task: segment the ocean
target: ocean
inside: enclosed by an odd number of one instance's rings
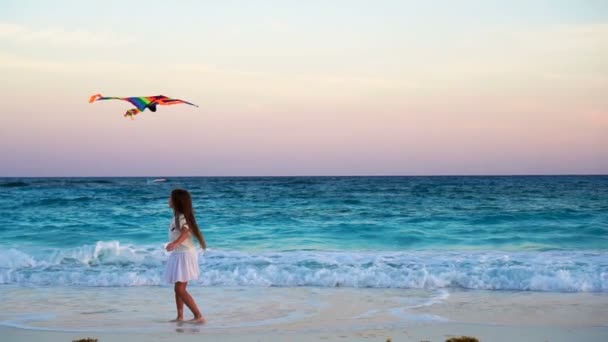
[[[167,182],[153,182],[148,178],[0,178],[0,287],[131,287],[164,286],[162,275],[168,254],[164,250],[173,213],[167,204],[170,190],[184,187],[192,193],[198,222],[210,247],[200,258],[201,278],[193,285],[208,287],[286,287],[412,289],[440,290],[457,289],[560,292],[608,292],[608,176],[468,176],[396,177],[211,177],[169,178]]]

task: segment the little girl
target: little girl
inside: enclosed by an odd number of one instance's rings
[[[177,317],[174,321],[183,321],[183,309],[185,303],[193,314],[195,318],[190,322],[199,323],[205,323],[206,321],[194,300],[186,289],[188,281],[199,278],[198,254],[193,239],[193,235],[197,239],[203,249],[206,249],[206,242],[196,222],[194,215],[191,196],[188,191],[181,189],[176,189],[171,192],[169,200],[169,206],[174,210],[174,219],[170,226],[169,234],[170,242],[166,247],[166,250],[171,252],[167,264],[165,272],[165,278],[167,282],[174,284],[176,305],[177,309]]]

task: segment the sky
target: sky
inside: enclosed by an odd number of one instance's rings
[[[505,175],[528,174],[608,174],[608,2],[603,0],[423,1],[52,1],[0,1],[0,177],[73,176],[249,176],[330,175]],[[161,95],[179,98],[198,104],[199,108],[183,105],[161,107],[154,113],[146,111],[132,121],[121,116],[131,105],[121,101],[87,102],[95,93],[119,97]]]

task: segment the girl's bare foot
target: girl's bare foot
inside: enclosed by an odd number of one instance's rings
[[[196,324],[202,324],[206,323],[206,319],[202,316],[198,317],[196,317],[191,320],[188,321],[188,322]]]
[[[180,322],[184,321],[183,317],[176,317],[178,318],[168,321],[171,322]]]

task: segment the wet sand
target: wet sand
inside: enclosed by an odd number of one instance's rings
[[[389,337],[394,341],[443,341],[450,336],[463,335],[475,336],[483,341],[608,341],[608,295],[601,293],[551,293],[529,292],[328,288],[212,288],[192,287],[191,291],[209,320],[209,324],[168,323],[175,315],[172,289],[165,287],[110,288],[71,287],[57,288],[23,288],[4,286],[1,292],[0,335],[3,341],[70,341],[77,338],[94,337],[104,341],[259,341],[385,341]]]

